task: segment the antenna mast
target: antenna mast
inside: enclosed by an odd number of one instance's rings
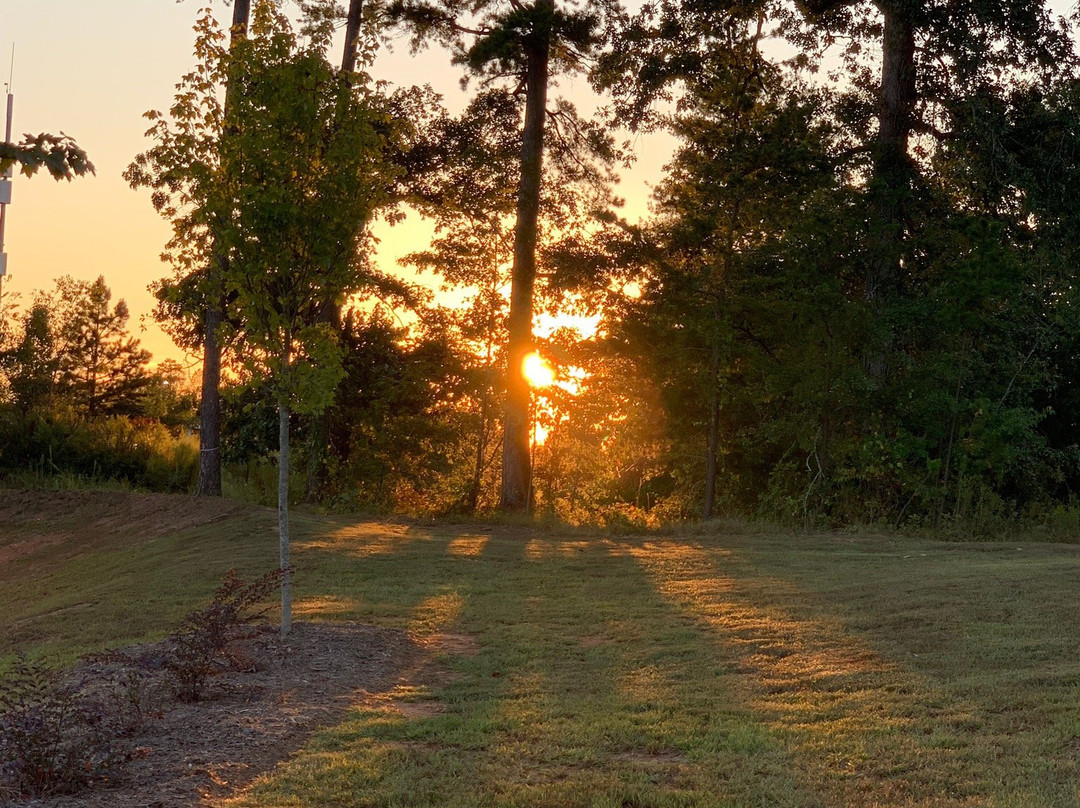
[[[7,255],[4,250],[5,236],[6,212],[12,198],[12,179],[14,165],[7,168],[0,177],[0,322],[3,317],[3,280],[7,273]],[[6,118],[4,144],[11,144],[12,140],[13,108],[13,79],[15,48],[13,43],[9,79],[6,85]]]

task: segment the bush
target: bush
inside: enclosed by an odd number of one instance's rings
[[[191,702],[201,700],[208,679],[221,669],[244,670],[253,667],[253,661],[240,648],[241,642],[254,638],[253,624],[262,619],[268,609],[256,609],[281,587],[283,570],[274,570],[249,583],[237,577],[234,570],[229,570],[216,591],[210,604],[186,615],[175,638],[166,666],[176,683],[179,699]]]
[[[86,657],[73,670],[61,672],[42,662],[18,656],[0,676],[0,806],[15,798],[71,794],[95,782],[107,780],[140,750],[130,750],[125,742],[148,718],[160,715],[171,700],[173,689],[182,701],[197,701],[202,697],[208,678],[223,669],[252,670],[255,664],[241,644],[257,634],[253,626],[267,611],[256,608],[280,587],[283,572],[277,569],[247,584],[230,569],[208,605],[189,614],[175,635],[150,649],[111,651]]]
[[[0,470],[15,475],[33,473],[39,476],[66,475],[97,481],[121,481],[132,486],[160,492],[186,492],[193,489],[198,473],[198,440],[191,436],[176,437],[158,422],[136,420],[121,416],[86,420],[73,412],[57,409],[23,415],[8,407],[0,415]]]
[[[65,681],[60,674],[43,663],[19,657],[0,678],[0,796],[41,796],[72,793],[92,781],[105,778],[129,758],[118,741],[131,730],[130,717],[126,709],[116,709],[120,703],[94,680]]]

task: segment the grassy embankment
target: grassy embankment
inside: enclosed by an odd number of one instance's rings
[[[412,527],[303,516],[298,527],[298,610],[302,618],[361,620],[423,633],[454,632],[472,637],[477,651],[444,660],[453,673],[442,685],[404,687],[394,697],[418,709],[357,709],[347,722],[316,737],[303,752],[236,802],[245,808],[280,806],[726,806],[738,807],[998,806],[1008,808],[1080,806],[1080,547],[1016,543],[954,544],[880,536],[802,536],[720,529],[699,535],[614,539],[534,533],[524,528]],[[270,515],[239,510],[215,522],[148,539],[122,530],[76,547],[55,543],[2,566],[0,637],[51,649],[85,649],[162,632],[186,608],[210,591],[226,565],[254,571],[274,563]],[[32,537],[34,525],[11,520],[0,528],[0,548]]]

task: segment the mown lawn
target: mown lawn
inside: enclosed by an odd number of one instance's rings
[[[298,619],[356,620],[407,629],[420,637],[438,633],[464,635],[437,684],[403,686],[394,701],[355,710],[347,722],[326,732],[232,804],[246,808],[277,806],[729,806],[733,808],[917,806],[1080,806],[1080,547],[1025,543],[955,544],[872,535],[799,535],[718,527],[692,535],[621,537],[562,535],[509,527],[417,526],[306,516],[296,526]],[[234,560],[241,569],[272,558],[274,535],[252,515],[143,544],[96,547],[51,566],[25,560],[0,570],[0,633],[50,648],[64,647],[79,624],[88,627],[79,648],[160,632]]]

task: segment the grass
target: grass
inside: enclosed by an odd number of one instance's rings
[[[420,638],[446,632],[471,636],[476,652],[448,655],[442,662],[452,676],[404,684],[392,701],[355,710],[344,724],[321,733],[300,753],[231,804],[236,808],[299,806],[513,806],[819,808],[891,806],[1044,808],[1080,805],[1080,548],[1032,543],[953,544],[892,536],[850,535],[794,536],[727,525],[712,532],[644,537],[563,535],[516,526],[420,526],[301,515],[296,526],[297,610],[302,619],[357,620],[406,629]],[[158,631],[210,589],[226,565],[265,567],[274,539],[261,513],[145,542],[114,540],[51,564],[24,558],[0,591],[0,633],[7,642],[13,618],[30,641],[51,649],[79,625],[81,646],[127,641]]]

